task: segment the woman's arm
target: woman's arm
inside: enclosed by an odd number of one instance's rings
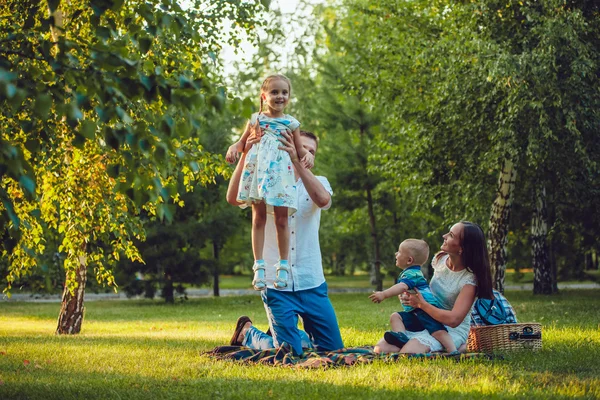
[[[444,310],[436,307],[426,302],[417,289],[417,294],[410,294],[407,300],[402,302],[415,308],[420,308],[437,321],[447,326],[454,328],[460,325],[470,311],[475,300],[476,292],[476,286],[468,284],[465,284],[461,290],[453,306],[452,310]]]

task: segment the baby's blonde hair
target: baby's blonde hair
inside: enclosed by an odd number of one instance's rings
[[[417,239],[405,239],[401,244],[402,247],[408,251],[414,260],[414,264],[423,265],[426,263],[429,257],[429,247],[427,243],[423,240]]]
[[[259,113],[263,112],[263,100],[262,93],[267,92],[269,83],[275,80],[282,80],[286,82],[288,84],[289,88],[289,93],[291,97],[292,87],[291,82],[289,78],[282,74],[272,74],[274,75],[269,75],[263,82],[261,86],[261,90],[260,103]]]

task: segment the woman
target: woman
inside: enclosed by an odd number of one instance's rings
[[[444,309],[438,308],[426,302],[420,293],[414,294],[404,294],[403,303],[416,308],[420,308],[436,320],[446,325],[451,336],[457,348],[464,347],[470,327],[470,320],[469,313],[476,297],[493,299],[491,274],[485,236],[480,226],[471,222],[463,221],[454,225],[447,234],[443,235],[444,242],[439,253],[434,256],[432,263],[434,274],[430,282],[431,291],[441,303]],[[416,332],[406,331],[409,340],[401,349],[381,339],[375,347],[375,352],[427,353],[442,350],[441,344],[426,331]],[[404,326],[396,321],[399,317],[398,312],[391,315],[392,326]]]

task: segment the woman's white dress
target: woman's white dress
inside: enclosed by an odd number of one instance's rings
[[[466,269],[455,272],[449,269],[446,264],[446,261],[449,256],[445,254],[438,259],[434,258],[432,262],[434,273],[430,283],[431,291],[445,310],[451,310],[458,296],[464,285],[470,285],[477,286],[476,279],[473,273]],[[448,331],[454,342],[457,348],[466,342],[470,328],[470,313],[468,313],[460,325],[455,328],[447,327]],[[430,347],[430,352],[443,351],[443,346],[425,330],[418,332],[413,332],[407,331],[406,333],[409,338],[415,338],[424,345]]]

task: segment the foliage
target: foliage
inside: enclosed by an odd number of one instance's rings
[[[225,107],[225,91],[218,84],[214,63],[221,34],[217,27],[228,21],[235,23],[231,41],[236,42],[238,32],[251,29],[260,22],[262,6],[260,2],[214,1],[187,1],[185,9],[175,0],[131,1],[79,1],[7,2],[0,6],[0,102],[2,108],[0,138],[1,218],[3,255],[11,254],[12,261],[7,280],[8,290],[14,280],[31,272],[37,261],[34,255],[43,253],[48,235],[59,235],[59,252],[65,255],[66,284],[71,287],[77,257],[87,253],[88,263],[95,266],[98,279],[111,285],[114,281],[107,266],[118,260],[121,253],[133,260],[140,260],[133,242],[134,238],[143,239],[143,229],[135,216],[143,208],[160,219],[171,220],[178,193],[197,182],[206,184],[227,171],[221,157],[205,152],[197,139],[199,128]],[[250,108],[235,98],[230,105],[238,113],[249,114]],[[184,174],[182,184],[175,178],[178,172]]]
[[[372,155],[373,166],[379,164],[381,173],[390,180],[405,179],[400,186],[418,195],[417,208],[426,214],[441,216],[445,224],[466,218],[486,226],[499,169],[505,157],[514,159],[524,180],[547,186],[550,194],[552,235],[558,235],[568,224],[585,225],[581,235],[597,231],[598,221],[582,217],[596,207],[598,180],[598,141],[594,140],[598,119],[598,34],[599,23],[598,6],[592,2],[536,1],[479,1],[459,3],[440,0],[403,2],[348,0],[329,25],[343,41],[335,50],[345,66],[345,81],[351,84],[346,93],[357,96],[372,109],[383,109],[383,123],[386,127],[377,138],[381,148]],[[531,191],[520,196],[530,211],[524,215],[525,223],[531,220],[532,195]],[[565,257],[582,250],[574,246],[561,249]],[[520,191],[533,190],[535,186],[527,184],[517,187]],[[584,199],[578,205],[570,199]]]

